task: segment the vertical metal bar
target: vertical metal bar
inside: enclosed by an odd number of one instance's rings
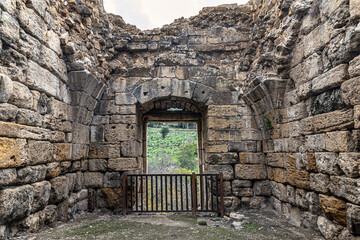
[[[141,183],[140,181],[141,195],[141,211],[145,210],[143,208],[144,199],[143,198],[144,187],[143,189],[143,176],[141,176],[140,179]]]
[[[201,210],[204,210],[203,205],[204,201],[203,196],[204,198],[203,192],[204,188],[203,190],[203,180],[202,175],[199,175],[200,179],[200,202]]]
[[[178,212],[178,197],[179,193],[178,195],[178,189],[177,184],[178,176],[175,176],[175,190],[176,204],[176,209]]]
[[[211,210],[214,211],[214,204],[213,189],[213,177],[214,176],[210,175],[210,195],[211,199],[210,197],[211,203]]]
[[[130,200],[131,198],[130,207],[132,213],[133,210],[133,191],[134,193],[133,188],[133,176],[130,176]]]
[[[153,177],[151,174],[150,178],[151,176],[151,209],[153,212],[154,208],[153,193]]]
[[[127,199],[126,190],[127,185],[126,183],[127,177],[125,173],[124,172],[122,177],[123,177],[122,181],[123,179],[123,192],[122,190],[123,198],[123,215],[126,215],[127,204],[125,203],[127,203]]]
[[[160,176],[160,181],[161,179],[160,184],[161,186],[160,187],[161,201],[161,211],[163,211],[163,176]]]
[[[223,184],[223,174],[221,171],[220,176],[220,188],[221,194],[220,192],[221,196],[221,217],[224,217],[224,199]]]
[[[138,211],[138,178],[139,177],[135,176],[136,181],[135,186],[136,191],[135,189],[136,196],[136,211]]]
[[[165,204],[166,212],[168,209],[168,187],[167,180],[168,176],[165,176]]]
[[[149,211],[149,201],[148,203],[149,194],[148,181],[148,177],[147,174],[145,179],[146,181],[145,186],[146,184],[146,197],[145,195],[146,199],[146,211]]]
[[[196,180],[195,173],[192,173],[191,179],[192,185],[192,210],[194,215],[196,215],[196,204],[197,206],[196,199],[197,192],[196,189]]]
[[[173,211],[174,210],[173,207],[173,196],[172,187],[173,183],[172,185],[173,180],[173,176],[170,176],[170,194],[171,208],[170,210]]]
[[[218,187],[219,183],[218,184],[219,180],[219,175],[216,175],[216,198],[217,210],[218,214],[220,214],[219,205],[219,185]]]
[[[186,191],[185,189],[186,195],[186,210],[189,210],[188,197],[188,176],[185,176],[185,187]]]
[[[183,176],[180,176],[180,188],[181,202],[181,210],[183,211],[184,210],[183,207],[183,183],[182,178],[183,180]]]
[[[155,192],[156,190],[155,194],[156,198],[155,196],[156,208],[156,212],[158,209],[158,176],[155,176],[155,189],[156,187]]]
[[[208,208],[208,199],[209,197],[208,184],[209,186],[208,182],[208,178],[205,174],[204,179],[205,177],[205,188],[206,192],[205,190],[206,194],[205,196],[206,200],[206,210],[210,210]]]

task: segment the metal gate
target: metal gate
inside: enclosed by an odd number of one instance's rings
[[[196,212],[213,212],[218,213],[222,218],[224,214],[223,174],[196,174],[123,174],[123,203],[123,214],[130,212],[192,212],[196,215]]]

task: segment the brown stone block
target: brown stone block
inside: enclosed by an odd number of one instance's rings
[[[212,164],[233,164],[238,163],[239,159],[238,154],[236,153],[220,153],[218,154],[210,154],[208,158],[209,158],[209,163]]]
[[[352,140],[351,133],[348,131],[338,131],[334,132],[330,132],[326,133],[325,143],[326,145],[326,150],[330,152],[348,152],[353,150],[354,148],[354,144]]]
[[[268,166],[274,167],[278,167],[282,168],[285,167],[285,157],[286,157],[284,153],[268,153],[266,156],[266,162]]]
[[[223,142],[207,142],[205,150],[209,153],[213,153],[228,152],[228,145]]]
[[[356,178],[356,177],[360,177],[360,153],[341,153],[340,152],[339,157],[337,162],[342,171],[346,174],[347,177]]]
[[[344,111],[336,111],[328,113],[321,114],[314,116],[301,120],[302,128],[302,134],[308,135],[309,134],[320,133],[338,130],[351,127],[353,124],[354,117],[353,110],[348,110]]]
[[[251,115],[251,113],[249,109],[238,105],[210,105],[208,109],[208,116],[211,117],[232,117],[242,115]]]
[[[239,157],[241,165],[242,164],[264,164],[265,160],[265,158],[264,154],[260,153],[239,153]]]
[[[104,132],[105,140],[108,142],[112,142],[116,143],[120,141],[122,141],[135,140],[136,136],[136,126],[133,124],[111,124],[106,126],[105,127]]]
[[[360,105],[356,105],[358,106],[354,106],[354,128],[359,129],[360,127]]]
[[[235,167],[235,178],[240,179],[250,180],[255,179],[267,179],[267,174],[266,169],[264,165],[256,165],[240,164],[236,164]]]
[[[89,154],[89,158],[92,159],[97,159],[112,158],[116,158],[120,157],[120,147],[117,145],[111,145],[99,143],[91,143],[90,145]]]
[[[349,6],[350,14],[351,19],[355,20],[360,18],[360,0],[350,0]]]
[[[64,161],[71,160],[72,149],[72,145],[70,144],[64,143],[54,144],[55,152],[55,159],[58,161]]]
[[[297,169],[296,164],[296,158],[294,154],[285,154],[285,167],[287,170],[292,169]]]
[[[310,177],[308,172],[307,171],[303,171],[292,169],[288,169],[286,172],[286,178],[287,182],[293,186],[309,190],[310,188]]]
[[[277,168],[267,167],[267,172],[269,180],[272,180],[281,183],[286,183],[286,170],[282,168]]]
[[[211,129],[229,129],[230,127],[230,119],[228,118],[222,118],[210,117],[207,119],[208,123],[208,128]]]
[[[321,194],[319,196],[320,203],[325,213],[325,216],[330,220],[336,221],[337,222],[345,226],[346,224],[346,217],[347,207],[346,202],[337,198]]]
[[[108,164],[108,168],[109,170],[118,171],[133,170],[137,170],[138,168],[138,163],[136,158],[118,158],[116,159],[109,159]]]
[[[341,86],[341,97],[345,104],[350,105],[360,105],[360,77],[356,77],[356,78],[351,79],[344,82]]]
[[[0,138],[0,168],[7,168],[24,166],[27,162],[27,159],[25,155],[24,155],[26,151],[25,148],[26,140],[16,139]]]

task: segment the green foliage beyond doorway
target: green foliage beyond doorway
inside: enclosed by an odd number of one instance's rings
[[[198,173],[197,131],[195,123],[148,123],[147,130],[147,151],[148,173],[180,173],[189,174],[193,172]]]

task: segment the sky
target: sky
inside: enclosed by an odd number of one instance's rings
[[[247,0],[103,0],[106,12],[116,14],[122,16],[125,22],[135,25],[142,30],[151,29],[164,26],[163,25],[172,23],[175,19],[183,17],[187,18],[198,14],[200,10],[204,7],[214,6],[233,3],[243,4],[249,1]]]

